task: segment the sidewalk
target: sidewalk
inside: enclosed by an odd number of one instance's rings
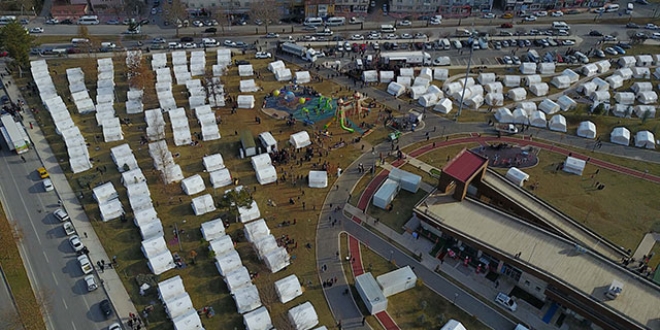
[[[89,250],[89,258],[93,265],[98,261],[103,260],[108,264],[113,260],[105,251],[89,219],[78,201],[78,197],[69,184],[66,175],[61,168],[43,133],[39,128],[38,124],[28,107],[24,106],[21,113],[24,125],[33,144],[34,150],[43,164],[48,170],[57,194],[68,214],[82,242]],[[117,315],[125,325],[128,320],[129,312],[139,316],[115,269],[106,267],[103,272],[96,271],[102,287],[111,301]],[[7,76],[3,80],[13,82],[5,89],[12,102],[19,100],[24,100],[19,89],[11,77]],[[0,64],[0,71],[5,71],[5,63],[3,60]],[[31,123],[35,129],[29,129]]]

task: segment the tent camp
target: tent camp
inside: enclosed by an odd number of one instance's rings
[[[648,92],[643,92],[637,93],[637,101],[643,104],[648,104],[657,103],[658,99],[658,96],[656,92],[652,91],[646,91]]]
[[[370,272],[368,272],[355,277],[355,282],[356,288],[362,300],[366,306],[371,316],[374,315],[387,309],[388,302],[387,298],[383,293],[379,285]]]
[[[529,175],[526,173],[515,167],[511,167],[507,172],[505,177],[510,181],[517,186],[522,187],[523,187],[524,183],[529,180]]]
[[[592,81],[596,86],[596,90],[599,91],[606,91],[610,89],[609,83],[599,77],[595,77]]]
[[[394,95],[394,97],[398,97],[402,95],[406,92],[406,87],[394,81],[387,85],[387,93],[391,95]]]
[[[447,98],[443,98],[434,106],[433,110],[444,114],[451,112],[453,104],[451,100]]]
[[[141,241],[141,250],[146,258],[150,258],[159,254],[164,251],[168,251],[166,243],[163,237],[154,237],[147,240]]]
[[[387,209],[388,205],[392,202],[398,193],[400,188],[398,182],[391,179],[387,179],[376,192],[373,197],[373,204],[378,207],[382,209]]]
[[[527,96],[527,92],[524,88],[520,87],[509,90],[507,93],[507,97],[511,100],[515,102],[524,100]]]
[[[560,107],[559,104],[558,104],[553,101],[548,99],[544,99],[538,106],[538,110],[542,111],[546,114],[551,115],[555,113],[560,111]]]
[[[509,123],[513,123],[513,115],[511,111],[507,108],[503,107],[496,109],[494,117],[500,123],[504,123],[508,124]]]
[[[556,67],[555,63],[551,62],[542,62],[544,63],[539,63],[537,67],[537,72],[540,74],[545,74],[543,75],[551,74],[555,73]]]
[[[631,69],[633,73],[633,78],[638,79],[650,79],[651,75],[651,73],[650,68],[646,67],[635,67]]]
[[[468,88],[475,85],[476,83],[473,77],[469,77],[466,79],[460,79],[456,81],[461,85],[461,89],[464,85],[465,86]]]
[[[529,85],[530,92],[537,96],[542,96],[547,95],[549,91],[549,87],[547,83],[538,83],[530,86]]]
[[[274,283],[276,293],[279,298],[280,302],[285,303],[289,302],[297,297],[302,295],[302,289],[299,280],[295,274],[292,274],[280,280],[279,280]]]
[[[394,71],[380,71],[380,83],[389,83],[393,81],[394,79]]]
[[[635,136],[635,147],[650,149],[655,149],[655,139],[653,134],[649,131],[639,131]]]
[[[628,146],[630,143],[630,132],[627,128],[623,127],[617,127],[612,130],[612,131],[610,135],[610,142],[621,145]]]
[[[418,175],[400,169],[393,167],[388,174],[388,178],[397,182],[398,182],[401,189],[414,193],[416,193],[420,187],[422,178]]]
[[[210,172],[218,170],[225,168],[224,162],[223,158],[221,154],[217,153],[218,154],[214,154],[203,157],[203,164],[207,172]]]
[[[238,65],[238,72],[240,77],[245,77],[254,75],[254,73],[253,66],[250,64],[246,64],[248,65]]]
[[[603,90],[599,91],[596,91],[590,94],[589,98],[595,103],[605,102],[607,103],[611,99],[611,95],[609,91]]]
[[[158,293],[160,300],[164,303],[171,300],[176,297],[177,297],[186,292],[182,279],[179,275],[173,277],[158,283]]]
[[[277,81],[290,81],[292,78],[292,73],[290,69],[286,68],[284,69],[282,69],[275,72],[275,77]]]
[[[540,75],[536,74],[532,75],[531,75],[523,77],[523,81],[524,85],[525,86],[529,87],[535,84],[541,83],[542,81],[542,79]]]
[[[215,258],[216,262],[215,262],[217,270],[221,276],[225,276],[232,271],[242,266],[242,263],[239,255],[237,251],[233,249],[221,255],[216,255]]]
[[[629,105],[634,104],[635,99],[635,95],[634,93],[626,92],[616,92],[614,98],[618,104]]]
[[[190,196],[201,192],[206,189],[204,182],[202,178],[198,173],[193,176],[186,178],[181,181],[181,185],[183,192]]]
[[[251,79],[247,80],[241,80],[239,83],[239,88],[240,92],[245,93],[257,92],[260,88],[257,85],[254,79]]]
[[[534,127],[545,128],[547,124],[545,113],[542,111],[533,111],[529,118],[530,124],[530,125]]]
[[[568,131],[567,130],[566,119],[563,115],[559,114],[557,114],[550,118],[548,122],[548,128],[553,131],[564,132]]]
[[[380,286],[385,297],[389,297],[407,290],[414,288],[416,284],[417,278],[416,274],[413,271],[409,265],[404,267],[400,268],[376,277],[376,280]]]
[[[622,76],[623,80],[628,80],[632,78],[632,70],[629,68],[620,68],[613,73],[616,75]]]
[[[653,57],[650,55],[637,55],[636,58],[636,66],[639,67],[648,67],[652,65],[653,65]]]
[[[508,88],[520,87],[521,83],[521,76],[515,75],[505,75],[502,81],[504,86]]]
[[[238,208],[238,213],[239,221],[242,223],[247,223],[254,220],[259,219],[261,215],[260,212],[257,202],[253,200],[251,204],[248,206],[242,206]]]
[[[230,235],[225,235],[214,239],[209,242],[209,250],[214,252],[215,255],[223,255],[230,251],[234,249],[234,244]]]
[[[147,265],[152,272],[156,275],[159,275],[167,271],[176,267],[173,257],[170,251],[163,251],[162,253],[153,257],[148,259]]]
[[[653,59],[653,65],[656,66],[660,66],[660,54],[654,54],[652,55]]]
[[[503,93],[503,87],[502,83],[498,81],[499,82],[493,82],[486,84],[484,84],[484,90],[489,93]]]
[[[243,109],[250,109],[254,108],[255,103],[255,99],[253,95],[238,95],[236,101],[237,99],[237,107]]]
[[[406,88],[410,88],[412,84],[412,77],[406,76],[399,76],[396,78],[396,82]]]
[[[290,257],[284,247],[280,247],[263,256],[263,260],[267,268],[273,273],[277,273],[285,268],[290,265]]]
[[[316,326],[319,322],[318,316],[312,304],[308,301],[292,308],[288,312],[288,318],[290,322],[294,329],[299,330],[309,330]]]
[[[551,80],[551,84],[557,88],[560,89],[564,89],[569,88],[571,84],[570,79],[568,76],[564,75],[559,75],[555,77]]]
[[[573,99],[566,95],[562,95],[557,99],[557,103],[560,107],[562,111],[568,111],[573,109],[577,106],[577,102],[573,100]]]
[[[458,321],[451,319],[439,330],[466,330],[466,329],[463,325],[463,324]],[[513,330],[522,330],[517,327]],[[525,327],[524,329],[526,330],[527,328]]]
[[[155,237],[160,237],[164,236],[164,234],[162,224],[160,221],[154,221],[147,223],[139,227],[141,236],[143,240],[148,240]]]
[[[494,73],[484,72],[479,74],[477,80],[480,83],[478,84],[484,85],[490,83],[494,83],[496,80],[496,74]]]
[[[529,124],[529,116],[527,112],[523,109],[519,108],[517,108],[512,112],[513,118],[513,123],[516,124],[525,124],[525,125]]]
[[[626,56],[619,58],[618,63],[621,68],[631,68],[635,66],[637,61],[634,56]]]
[[[253,284],[250,284],[236,289],[232,294],[236,304],[237,308],[239,314],[244,314],[262,306],[261,300],[259,294],[257,287]]]
[[[410,88],[410,96],[413,100],[417,100],[418,99],[425,93],[426,93],[427,87],[425,86],[414,86]]]
[[[650,82],[645,82],[637,81],[639,82],[634,82],[631,87],[631,90],[635,93],[645,92],[649,91],[653,91],[653,84]]]
[[[568,156],[565,161],[563,165],[563,171],[581,176],[583,172],[586,165],[586,161],[582,160],[569,156]]]
[[[637,117],[642,118],[655,118],[656,112],[656,107],[652,105],[638,105],[633,107],[633,111]]]
[[[445,69],[435,68],[433,72],[433,79],[435,80],[444,81],[448,79],[448,69]]]
[[[174,324],[174,330],[204,330],[201,320],[196,310],[192,310],[172,320]]]
[[[580,68],[580,73],[585,76],[588,77],[594,76],[594,75],[598,74],[598,68],[595,64],[591,63],[585,65]]]
[[[527,63],[522,63],[519,68],[520,72],[525,75],[531,75],[536,73],[537,65],[536,63],[531,63],[525,62]]]
[[[298,84],[306,84],[311,82],[311,76],[309,71],[297,71],[295,74],[295,82]]]
[[[609,84],[612,89],[617,89],[623,86],[623,79],[621,76],[613,74],[605,79],[605,81]]]
[[[151,222],[160,222],[162,221],[158,218],[156,210],[152,207],[150,208],[145,208],[134,212],[134,224],[139,227],[144,226]]]
[[[250,274],[248,270],[245,266],[241,266],[230,272],[225,276],[224,280],[229,290],[229,292],[233,292],[239,288],[247,285],[251,283],[251,278]]]
[[[376,70],[367,70],[362,72],[362,81],[368,83],[373,82],[377,82],[378,80],[378,71]]]
[[[308,178],[308,184],[310,188],[326,188],[328,185],[328,178],[327,171],[309,171]]]
[[[233,180],[229,171],[227,168],[224,168],[219,170],[213,171],[209,173],[210,181],[213,188],[215,189],[227,186],[232,184]]]
[[[607,72],[611,67],[609,60],[603,60],[595,63],[598,69],[598,73],[601,74]]]
[[[562,75],[569,77],[571,84],[572,84],[578,81],[580,78],[579,74],[574,71],[571,69],[565,69],[562,73]]]
[[[487,105],[492,106],[502,106],[504,103],[504,95],[501,93],[489,93],[484,97],[484,101]]]
[[[268,310],[263,306],[243,315],[244,323],[246,330],[269,330],[274,329]]]
[[[445,82],[445,84],[443,87],[443,91],[445,94],[446,95],[451,95],[460,92],[462,89],[462,84],[458,82],[453,82],[449,83]]]
[[[209,241],[225,236],[225,227],[222,219],[218,218],[213,220],[202,223],[200,230],[204,239],[207,241]]]
[[[289,143],[294,146],[295,149],[300,149],[308,146],[311,145],[311,141],[309,135],[307,131],[301,131],[290,135]]]
[[[191,205],[195,214],[195,215],[199,216],[216,210],[212,196],[210,194],[206,194],[192,199]]]
[[[596,126],[593,122],[589,121],[584,121],[579,124],[577,131],[577,135],[584,138],[594,139],[596,136],[597,131],[596,130]]]
[[[259,220],[255,221],[245,224],[244,229],[245,238],[249,242],[253,243],[269,235],[270,235],[270,231],[264,219]]]
[[[285,65],[283,61],[279,60],[277,61],[276,61],[269,63],[268,68],[268,70],[274,73],[277,71],[285,68]]]
[[[256,170],[256,178],[260,185],[265,185],[269,184],[274,183],[277,181],[277,174],[276,169],[273,165],[261,168],[260,168]]]
[[[186,314],[191,311],[195,311],[189,294],[184,292],[180,295],[171,299],[166,302],[166,311],[170,320]]]

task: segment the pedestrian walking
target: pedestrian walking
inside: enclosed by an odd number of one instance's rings
[[[21,156],[21,161],[22,159],[23,163],[27,163],[27,160],[25,160],[25,157]]]
[[[88,234],[85,232],[83,233],[85,238],[88,238]]]

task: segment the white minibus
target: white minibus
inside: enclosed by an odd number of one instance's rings
[[[344,25],[346,20],[344,17],[332,17],[327,19],[326,24],[329,26],[337,26]]]
[[[78,19],[77,24],[82,25],[98,25],[100,22],[98,18],[98,16],[93,15],[91,16],[83,16]]]
[[[319,17],[308,17],[304,19],[303,25],[308,26],[320,26],[324,24],[323,19]]]
[[[386,33],[392,33],[396,32],[396,28],[392,25],[381,25],[381,32]]]

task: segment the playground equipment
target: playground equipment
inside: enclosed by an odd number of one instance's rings
[[[361,116],[363,111],[370,111],[370,108],[362,108],[363,95],[357,91],[353,96],[351,100],[347,100],[339,99],[337,104],[337,108],[334,118],[324,126],[324,129],[327,129],[334,121],[339,120],[341,128],[351,133],[355,131],[353,128],[346,126],[346,115],[356,115]]]

